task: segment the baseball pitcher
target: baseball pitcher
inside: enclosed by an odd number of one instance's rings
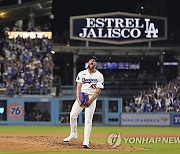
[[[104,78],[102,74],[96,69],[97,63],[97,58],[94,56],[93,56],[89,58],[88,64],[88,68],[85,70],[79,72],[76,79],[77,84],[76,93],[76,99],[72,107],[70,114],[70,127],[71,129],[70,136],[64,139],[64,142],[68,142],[71,140],[77,139],[77,118],[80,112],[85,108],[85,119],[84,136],[83,147],[85,148],[89,148],[89,141],[91,132],[93,115],[95,110],[97,98],[101,91],[104,87]]]

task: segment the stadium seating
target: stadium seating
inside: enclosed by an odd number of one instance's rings
[[[47,38],[43,37],[42,39],[40,38],[30,39],[32,38],[23,38],[19,36],[13,39],[9,39],[7,33],[7,28],[6,28],[4,41],[2,50],[4,55],[3,64],[3,73],[2,73],[4,88],[6,88],[7,95],[11,96],[18,95],[50,95],[53,83],[53,69],[54,63],[53,63],[51,50],[52,48],[52,41]]]

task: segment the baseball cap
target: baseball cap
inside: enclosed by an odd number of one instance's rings
[[[97,57],[93,56],[91,56],[91,58],[90,56],[88,60],[93,59],[97,62],[98,61]]]

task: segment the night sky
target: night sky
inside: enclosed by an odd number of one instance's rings
[[[136,14],[140,12],[145,15],[163,16],[168,18],[168,25],[170,29],[176,29],[174,30],[180,29],[180,1],[178,0],[53,0],[53,9],[52,11],[55,17],[55,18],[52,22],[52,28],[61,32],[65,30],[69,31],[69,20],[70,16],[83,15],[99,13],[118,12],[136,13]],[[139,9],[143,5],[144,9],[144,10]]]

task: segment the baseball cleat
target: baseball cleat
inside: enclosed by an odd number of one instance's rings
[[[83,148],[88,149],[90,148],[89,145],[83,145]]]
[[[70,136],[64,139],[64,142],[69,142],[69,141],[77,139],[77,134],[70,134]]]

